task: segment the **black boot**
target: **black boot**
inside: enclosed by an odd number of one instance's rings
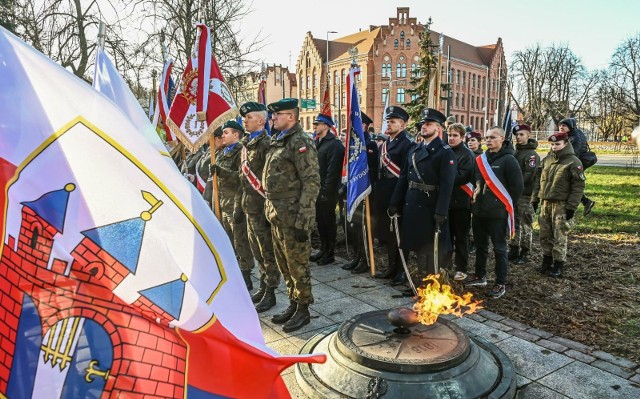
[[[519,247],[517,246],[509,245],[508,256],[508,261],[511,262],[515,261],[520,255],[519,252]]]
[[[562,277],[562,271],[565,262],[561,261],[555,261],[552,270],[548,273],[549,277],[558,278]]]
[[[290,319],[292,318],[292,317],[296,311],[298,305],[296,301],[290,300],[290,305],[282,312],[273,316],[271,319],[272,322],[276,324],[282,324],[286,322]]]
[[[552,256],[548,255],[543,255],[542,265],[536,270],[541,274],[547,274],[551,269],[551,265],[552,267],[553,260]]]
[[[527,263],[528,257],[529,249],[527,248],[522,248],[519,256],[513,263],[517,265],[523,265]]]
[[[319,259],[323,257],[326,250],[326,245],[325,241],[321,239],[321,243],[319,251],[309,257],[309,260],[313,262],[315,262],[319,260]]]
[[[258,313],[264,312],[272,308],[276,304],[275,287],[267,287],[264,295],[260,302],[256,306],[255,308]]]
[[[308,304],[298,304],[297,309],[295,313],[283,326],[283,332],[292,332],[298,330],[304,326],[310,323],[310,315],[308,307]]]
[[[357,266],[360,261],[360,257],[358,256],[356,256],[352,261],[345,264],[341,267],[342,269],[347,270],[351,270],[353,269]]]
[[[335,240],[331,241],[328,241],[326,245],[326,249],[322,257],[317,260],[317,264],[320,266],[327,265],[333,263],[334,263],[335,259],[334,256],[335,244]]]
[[[352,274],[360,274],[368,271],[369,270],[369,266],[367,263],[365,258],[361,258],[360,261],[356,267],[352,270],[351,271]]]
[[[391,286],[395,286],[404,284],[407,280],[406,274],[405,274],[404,270],[399,270],[392,281],[390,283]]]
[[[384,278],[382,279],[392,278],[397,275],[398,270],[396,253],[388,248],[387,247],[388,255],[388,261],[387,270],[384,272],[380,271],[375,274],[374,278]]]
[[[259,290],[257,291],[252,295],[251,294],[251,299],[254,304],[257,303],[261,301],[265,293],[266,289],[266,284],[263,280],[262,282],[261,280]]]
[[[243,280],[244,280],[247,290],[250,291],[253,289],[253,284],[251,278],[250,271],[242,271]]]

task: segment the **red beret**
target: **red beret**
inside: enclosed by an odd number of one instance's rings
[[[473,131],[474,132],[470,132],[465,135],[466,140],[468,140],[472,138],[475,138],[479,140],[479,142],[482,138],[482,134],[481,132]]]
[[[523,124],[518,124],[520,125],[516,125],[513,130],[513,133],[517,133],[518,131],[525,130],[531,132],[531,128],[529,125]]]
[[[548,137],[548,141],[552,142],[556,142],[562,140],[568,141],[568,134],[566,133],[559,132],[555,132]]]

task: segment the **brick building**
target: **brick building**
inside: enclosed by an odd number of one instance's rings
[[[285,67],[278,65],[272,66],[268,66],[261,72],[250,72],[235,79],[236,95],[235,97],[238,105],[251,101],[258,101],[258,94],[259,86],[262,76],[264,75],[266,86],[265,90],[266,94],[266,104],[280,100],[281,98],[297,97],[296,76]]]
[[[64,189],[46,193],[36,200],[22,203],[21,227],[18,238],[9,235],[0,258],[0,331],[0,397],[27,397],[30,389],[32,397],[52,397],[52,380],[65,385],[61,396],[115,398],[182,397],[184,393],[187,347],[166,323],[177,319],[180,305],[167,292],[186,282],[185,276],[173,282],[143,291],[133,305],[140,308],[142,313],[131,313],[131,306],[124,303],[112,291],[130,274],[135,274],[137,241],[134,233],[144,234],[144,224],[150,222],[153,211],[143,211],[139,217],[84,231],[83,238],[72,251],[73,260],[69,266],[66,261],[51,258],[55,237],[63,232],[69,195],[75,190],[74,184],[67,184]],[[105,239],[122,228],[131,233],[132,240],[124,244]]]
[[[412,101],[407,91],[412,86],[410,81],[412,73],[416,73],[420,54],[418,44],[425,27],[414,17],[410,17],[409,7],[397,7],[396,16],[390,18],[387,25],[371,26],[365,30],[340,38],[329,40],[317,38],[307,31],[296,65],[296,74],[299,98],[315,99],[318,106],[314,109],[302,109],[301,122],[304,130],[311,130],[313,118],[319,111],[325,86],[328,81],[334,119],[345,126],[346,118],[346,93],[345,83],[352,57],[349,50],[354,48],[358,51],[355,58],[362,71],[356,83],[361,109],[374,120],[374,129],[380,131],[386,95],[390,95],[389,104],[402,106]],[[477,47],[453,38],[443,35],[443,54],[441,68],[441,82],[445,83],[449,80],[446,69],[449,53],[450,57],[451,94],[450,115],[454,115],[459,122],[472,126],[477,130],[484,130],[493,120],[504,95],[504,83],[506,79],[506,62],[501,38],[494,44]],[[432,32],[432,43],[440,43],[440,33]],[[447,100],[440,100],[439,109],[446,114]],[[326,63],[327,57],[329,75],[328,79]],[[441,96],[448,95],[444,91]]]

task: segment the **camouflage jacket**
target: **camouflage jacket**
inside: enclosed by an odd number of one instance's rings
[[[560,201],[566,201],[566,208],[572,210],[576,210],[580,203],[581,198],[584,192],[586,178],[582,164],[575,154],[572,146],[568,145],[556,153],[552,151],[543,159],[540,167],[538,168],[536,180],[532,195],[532,202],[538,202],[539,200]]]
[[[220,170],[218,177],[219,200],[221,212],[229,214],[241,211],[241,206],[242,188],[239,181],[240,159],[242,148],[242,144],[238,142],[233,149],[226,154],[222,151],[216,152],[216,160],[215,164],[219,166]]]
[[[205,182],[205,190],[202,194],[209,207],[211,207],[212,194],[211,187],[211,176],[210,169],[211,159],[211,155],[210,151],[208,151],[202,155],[198,161],[196,167],[196,171],[203,182]]]
[[[276,135],[272,137],[269,151],[266,158],[262,179],[262,184],[265,188],[267,193],[267,199],[265,203],[265,215],[270,222],[279,225],[292,226],[298,229],[310,229],[315,216],[315,203],[319,192],[320,180],[317,152],[311,137],[302,130],[301,125],[297,124],[280,138]]]
[[[261,183],[266,158],[270,145],[270,138],[264,130],[261,134],[249,141],[249,135],[245,136],[242,141],[244,152],[246,149],[246,155],[249,168]],[[264,212],[264,204],[265,200],[251,185],[245,174],[241,170],[240,175],[240,182],[243,188],[242,205],[242,210],[247,214],[259,214]]]

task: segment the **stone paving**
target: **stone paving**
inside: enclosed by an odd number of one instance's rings
[[[640,366],[633,362],[541,330],[536,329],[486,310],[482,310],[477,313],[464,318],[447,317],[472,336],[477,335],[495,344],[509,357],[517,372],[517,399],[597,398],[640,398]],[[399,295],[399,291],[385,284],[385,280],[375,280],[363,275],[354,275],[340,268],[344,261],[338,258],[335,264],[326,266],[316,266],[313,262],[311,272],[315,304],[311,306],[312,322],[300,330],[290,334],[282,331],[281,326],[271,323],[270,317],[282,311],[288,305],[283,282],[277,293],[278,304],[267,312],[260,314],[261,325],[267,345],[282,354],[297,354],[307,340],[331,326],[336,326],[356,315],[371,311],[412,305],[412,298],[393,298]],[[292,398],[307,398],[295,380],[294,366],[283,372],[283,379],[289,388]]]

